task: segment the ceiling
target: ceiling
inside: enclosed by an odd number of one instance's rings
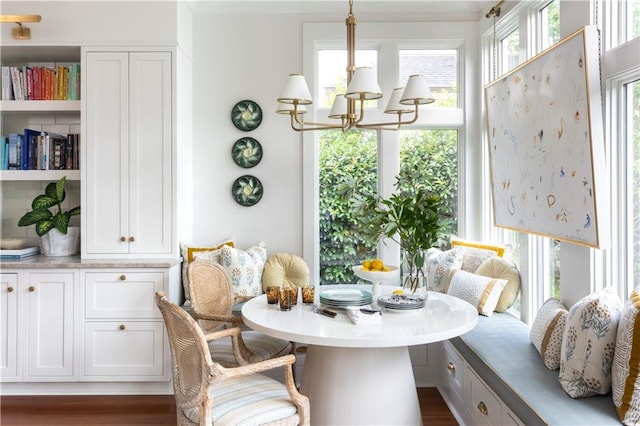
[[[412,16],[416,19],[423,19],[428,16],[432,20],[442,19],[451,20],[478,20],[483,16],[483,12],[491,8],[498,1],[476,0],[354,0],[353,11],[356,16],[389,15],[390,20],[402,15]],[[300,14],[345,15],[348,11],[348,0],[245,0],[188,0],[194,13],[239,14]]]

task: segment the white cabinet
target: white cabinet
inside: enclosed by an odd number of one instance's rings
[[[440,383],[438,389],[458,422],[462,424],[487,425],[515,425],[522,426],[523,424],[508,407],[477,374],[448,340],[442,344],[442,351],[443,355],[440,370]]]
[[[173,132],[172,53],[165,51],[87,51],[85,55],[85,71],[83,81],[83,100],[85,145],[82,178],[84,186],[82,203],[83,211],[83,257],[175,256],[174,217],[174,183]]]
[[[0,273],[0,280],[0,376],[3,381],[16,381],[20,379],[21,358],[18,355],[18,273]]]
[[[3,311],[2,340],[3,344],[2,375],[2,382],[42,382],[53,381],[57,382],[78,380],[74,357],[75,331],[74,315],[75,309],[74,303],[77,278],[77,272],[40,270],[2,274],[2,303]]]
[[[166,350],[167,345],[161,314],[155,304],[154,296],[157,291],[166,291],[164,282],[168,281],[164,271],[148,271],[124,269],[108,271],[84,271],[84,357],[82,381],[156,381],[169,379],[168,357]]]

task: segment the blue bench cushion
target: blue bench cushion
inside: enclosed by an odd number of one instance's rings
[[[507,313],[496,313],[490,317],[479,316],[477,327],[462,336],[451,339],[451,342],[474,370],[513,412],[519,418],[527,425],[593,425],[620,424],[612,399],[611,394],[574,399],[565,393],[558,380],[558,371],[548,370],[544,365],[542,359],[530,340],[530,327]]]

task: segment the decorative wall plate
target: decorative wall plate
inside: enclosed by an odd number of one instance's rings
[[[242,100],[234,105],[231,112],[231,119],[235,127],[243,131],[250,131],[256,129],[260,124],[262,120],[262,110],[258,104],[250,100]]]
[[[251,137],[245,137],[237,140],[232,147],[232,158],[237,165],[244,168],[250,168],[256,166],[261,161],[263,153],[261,144],[255,139]]]
[[[237,203],[244,206],[252,206],[258,203],[262,197],[263,193],[263,186],[259,179],[254,176],[248,175],[243,175],[235,180],[232,186],[232,196]]]

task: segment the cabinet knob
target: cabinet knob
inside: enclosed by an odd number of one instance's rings
[[[35,287],[33,286],[29,286],[28,290],[29,292],[33,292],[35,291]]]
[[[455,366],[453,362],[449,362],[447,366],[448,371],[453,374],[454,372],[455,374]]]
[[[120,276],[119,279],[122,281],[126,280],[126,276],[124,274]]]
[[[14,291],[14,288],[11,286],[10,285],[7,289],[7,292],[10,293]]]
[[[480,401],[477,407],[480,412],[484,415],[488,415],[488,409],[486,405],[483,401]]]
[[[135,240],[136,239],[132,236],[130,237],[129,238],[129,242],[134,242]]]
[[[122,323],[119,327],[120,330],[125,330],[126,328],[127,327],[123,324]]]
[[[120,238],[121,243],[122,242],[126,242],[126,237],[122,236]]]

